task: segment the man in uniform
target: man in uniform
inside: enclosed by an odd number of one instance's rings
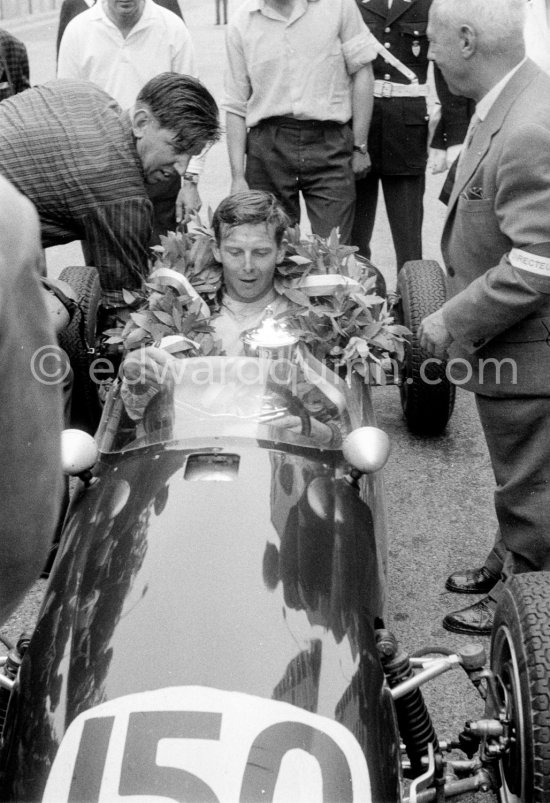
[[[382,187],[399,270],[406,261],[422,259],[423,200],[428,150],[427,76],[429,63],[427,34],[428,15],[432,0],[356,0],[364,21],[385,50],[374,62],[374,106],[367,147],[371,161],[371,171],[356,182],[356,207],[351,241],[363,256],[370,258],[370,243],[374,226],[380,182]],[[434,136],[434,147],[450,150],[450,162],[456,155],[468,127],[469,111],[465,99],[451,99],[450,93],[442,93],[442,106],[440,122]]]

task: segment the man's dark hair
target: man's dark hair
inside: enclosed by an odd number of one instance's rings
[[[232,194],[221,201],[214,213],[212,224],[218,246],[225,231],[244,224],[266,223],[273,226],[275,238],[277,245],[281,244],[285,231],[290,224],[289,218],[274,195],[268,192],[257,190],[249,190]]]
[[[174,144],[178,153],[200,152],[206,144],[216,141],[221,136],[217,103],[203,84],[194,77],[166,71],[154,77],[144,85],[137,97],[136,106],[145,105],[151,112],[161,128],[170,130],[174,135]]]

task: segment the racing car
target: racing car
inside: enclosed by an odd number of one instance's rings
[[[386,525],[381,471],[389,454],[389,438],[376,426],[369,387],[362,382],[346,383],[299,344],[287,344],[284,360],[253,332],[248,356],[177,359],[141,417],[130,416],[120,381],[110,389],[96,438],[75,429],[64,434],[64,466],[78,481],[66,519],[62,541],[34,633],[7,656],[5,665],[20,666],[15,679],[0,675],[0,687],[10,694],[0,753],[0,797],[5,800],[56,803],[63,801],[169,800],[186,801],[428,803],[480,790],[499,789],[503,801],[543,801],[547,792],[548,677],[542,648],[547,642],[547,577],[523,575],[510,583],[496,618],[490,669],[480,646],[466,646],[459,653],[410,657],[385,626]],[[421,686],[443,672],[462,669],[486,702],[486,716],[467,723],[454,738],[439,739],[422,696]]]

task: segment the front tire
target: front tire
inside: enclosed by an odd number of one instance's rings
[[[515,575],[506,583],[496,611],[491,643],[491,667],[502,683],[506,713],[511,723],[513,740],[510,751],[500,760],[501,787],[500,794],[501,803],[545,803],[550,797],[550,571]]]
[[[418,333],[423,318],[440,309],[446,299],[446,292],[443,273],[437,261],[420,260],[406,262],[398,276],[397,290],[400,297],[399,307],[401,321],[412,333],[407,345],[400,377],[400,393],[403,412],[408,427],[415,434],[431,436],[442,434],[453,412],[455,400],[455,387],[447,377],[445,361],[434,362],[421,347]]]

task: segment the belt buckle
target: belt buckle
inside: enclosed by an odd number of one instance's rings
[[[393,93],[393,89],[391,81],[383,81],[381,89],[381,98],[391,98]]]
[[[411,96],[416,97],[420,96],[420,86],[418,80],[414,81],[410,84],[411,93]]]

